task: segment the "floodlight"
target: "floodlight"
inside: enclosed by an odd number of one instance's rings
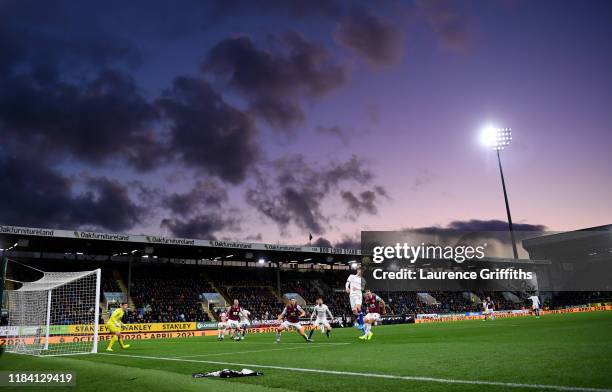
[[[500,173],[501,180],[505,203],[508,220],[509,229],[511,237],[514,258],[518,260],[518,255],[510,210],[503,172],[500,155],[500,151],[510,144],[512,140],[512,133],[511,128],[498,128],[490,126],[485,128],[481,131],[480,140],[482,144],[496,151]]]
[[[482,144],[495,150],[502,150],[509,145],[512,139],[512,133],[511,128],[500,128],[488,127],[482,130],[480,138]]]

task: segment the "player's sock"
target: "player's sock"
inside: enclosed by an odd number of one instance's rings
[[[329,330],[325,330],[327,331],[325,332],[328,339],[329,337],[330,339],[330,331]]]
[[[276,334],[276,341],[279,342],[280,342],[280,338],[281,336],[280,332],[277,331]]]
[[[313,329],[311,329],[309,333],[309,334],[308,338],[311,339],[313,335],[315,330]]]
[[[116,335],[115,335],[110,339],[109,344],[107,348],[112,349],[112,347],[117,340],[118,339]]]
[[[118,338],[119,343],[121,347],[122,348],[126,348],[126,346],[123,340],[124,339]]]
[[[361,312],[359,312],[358,315],[358,321],[359,327],[363,329],[364,323],[363,319],[364,319],[363,313]]]
[[[371,327],[371,324],[367,323],[364,323],[362,331],[364,336],[367,335]]]

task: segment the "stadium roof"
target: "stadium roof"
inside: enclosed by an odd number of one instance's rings
[[[537,237],[523,240],[523,246],[529,253],[531,258],[544,258],[553,260],[557,259],[582,258],[586,256],[602,256],[608,260],[612,252],[612,225],[600,226],[565,232]]]
[[[21,251],[55,253],[69,253],[91,255],[106,255],[110,256],[129,255],[166,258],[241,261],[257,261],[261,259],[273,262],[321,263],[323,264],[361,262],[361,250],[314,246],[300,246],[232,241],[171,238],[162,236],[106,233],[78,230],[66,230],[23,227],[0,225],[0,249],[7,251]]]

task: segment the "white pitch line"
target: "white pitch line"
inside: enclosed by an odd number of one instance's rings
[[[375,373],[365,373],[329,370],[304,368],[284,367],[279,366],[251,364],[227,362],[200,360],[165,357],[160,357],[137,355],[119,354],[114,357],[129,357],[145,359],[212,364],[221,365],[247,367],[291,371],[348,376],[388,379],[454,384],[481,385],[505,387],[510,388],[526,388],[562,391],[591,392],[612,392],[612,389],[601,388],[581,387],[564,386],[556,385],[516,383],[473,380],[450,379],[415,376],[403,376]],[[105,355],[114,355],[107,353],[99,353]]]
[[[255,350],[231,352],[192,355],[184,356],[172,357],[175,358],[189,358],[200,357],[219,356],[235,354],[260,353],[259,352],[284,351],[310,348],[325,347],[335,347],[340,344],[346,345],[351,343],[338,343],[333,346],[330,344],[304,344],[298,347],[280,348],[271,349]]]

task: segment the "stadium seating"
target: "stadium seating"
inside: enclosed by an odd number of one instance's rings
[[[116,292],[121,291],[116,279],[117,273],[125,283],[131,275],[130,292],[134,307],[124,321],[129,323],[152,322],[209,321],[207,311],[202,306],[200,295],[206,292],[220,292],[229,303],[235,298],[239,299],[243,308],[251,310],[253,320],[267,320],[276,318],[283,308],[281,296],[286,293],[298,293],[305,299],[308,305],[312,305],[318,296],[322,296],[335,316],[350,320],[352,313],[344,287],[348,271],[308,271],[282,270],[281,275],[281,292],[277,291],[276,270],[270,268],[203,266],[168,264],[135,264],[130,275],[125,264],[117,262],[100,265],[90,262],[55,260],[48,262],[34,260],[27,264],[48,271],[86,270],[103,267],[101,292]],[[387,314],[412,315],[421,313],[461,313],[481,310],[480,304],[472,301],[464,293],[434,291],[427,293],[436,300],[429,304],[420,299],[416,292],[377,292],[387,303]],[[610,301],[612,296],[611,292],[564,292],[547,294],[543,305],[558,308],[567,306]],[[493,292],[489,293],[475,292],[474,295],[482,299],[489,295],[496,304],[497,309],[511,310],[528,306],[527,301],[515,303],[507,299],[501,293]],[[38,279],[34,270],[11,271],[11,278],[24,281]],[[73,323],[69,317],[56,323]],[[518,298],[525,299],[525,294],[515,293]],[[70,303],[64,305],[69,308]]]

